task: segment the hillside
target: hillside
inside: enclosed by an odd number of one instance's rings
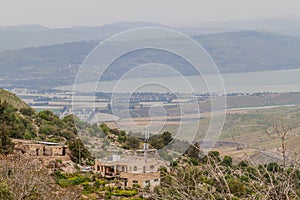
[[[28,105],[22,100],[16,96],[16,95],[9,92],[1,88],[0,89],[0,97],[1,101],[6,101],[14,107],[20,110],[20,109],[24,108],[23,109],[27,108],[30,109]]]
[[[300,52],[300,38],[279,35],[268,32],[244,31],[240,32],[236,32],[212,34],[197,36],[194,38],[203,45],[219,67],[221,72],[227,73],[228,72],[243,72],[264,71],[275,70],[294,69],[300,67],[300,58],[297,56]]]
[[[51,142],[62,143],[67,145],[71,152],[70,158],[71,157],[73,161],[78,161],[78,149],[81,145],[81,159],[91,159],[91,155],[85,147],[77,135],[78,131],[85,133],[89,129],[93,129],[94,134],[95,133],[101,134],[101,129],[97,126],[92,126],[82,122],[79,129],[76,128],[74,122],[77,119],[71,115],[61,119],[50,111],[43,111],[37,112],[30,107],[26,105],[23,101],[13,94],[5,90],[1,89],[0,94],[0,125],[2,128],[0,132],[0,146],[1,152],[5,154],[11,152],[11,142],[9,138]]]
[[[294,69],[300,67],[300,39],[288,36],[284,36],[266,32],[245,31],[237,32],[211,34],[193,36],[195,40],[202,44],[214,60],[222,73],[235,72],[246,72],[276,70]],[[4,87],[26,87],[42,89],[50,89],[55,87],[74,83],[75,76],[80,65],[89,52],[98,44],[94,41],[83,41],[46,46],[8,51],[0,53],[0,84]],[[106,72],[105,78],[108,80],[116,79],[134,66],[147,63],[156,62],[167,65],[172,66],[183,74],[188,76],[196,73],[194,69],[183,59],[170,53],[159,50],[154,50],[148,49],[131,52],[123,56],[111,64],[111,69]],[[163,76],[162,72],[153,70],[147,74],[143,74],[143,76]]]

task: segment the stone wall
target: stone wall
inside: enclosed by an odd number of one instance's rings
[[[60,145],[54,146],[43,144],[37,144],[33,142],[25,140],[13,140],[13,141],[15,144],[15,150],[20,151],[23,153],[25,153],[31,156],[66,156],[67,154],[67,147],[65,146]]]

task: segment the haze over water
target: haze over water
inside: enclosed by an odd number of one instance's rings
[[[293,70],[273,71],[260,72],[238,73],[234,73],[222,74],[225,89],[227,93],[244,93],[267,92],[300,92],[300,69]],[[187,77],[170,77],[138,78],[124,79],[119,81],[106,81],[100,83],[96,91],[103,92],[131,92],[137,89],[141,92],[143,91],[148,92],[168,92],[165,88],[158,86],[161,85],[172,86],[172,88],[166,87],[173,92],[187,93],[196,92],[204,93],[208,92],[204,79],[196,76],[191,76]],[[82,84],[76,87],[79,91],[88,92],[94,92],[96,83],[85,83],[87,84]],[[55,89],[66,90],[72,90],[73,86],[62,86]],[[213,80],[216,79],[218,75],[205,75],[204,78]],[[144,83],[145,87],[136,88],[137,84],[139,86],[143,85]],[[210,88],[214,88],[214,85],[210,85]],[[212,91],[216,93],[221,91]]]

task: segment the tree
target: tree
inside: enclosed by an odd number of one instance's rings
[[[149,138],[149,143],[153,148],[157,149],[161,149],[165,146],[167,145],[173,140],[172,135],[170,132],[166,131],[161,134],[155,135],[154,135]]]
[[[47,173],[47,169],[41,167],[41,163],[37,160],[33,160],[32,158],[28,158],[21,156],[12,156],[8,157],[1,157],[0,162],[0,199],[11,200],[11,199],[18,200],[48,200],[59,199],[68,200],[79,199],[80,195],[78,190],[69,188],[61,188],[55,184],[54,179]]]
[[[185,154],[189,157],[198,160],[200,159],[200,155],[202,151],[201,152],[200,145],[199,143],[194,143],[196,144],[191,144]]]
[[[80,139],[75,139],[73,140],[68,142],[68,147],[72,154],[71,157],[74,162],[81,162],[82,159],[89,159],[91,158],[91,154],[90,153],[84,145]]]
[[[0,133],[0,146],[1,154],[7,154],[13,151],[14,144],[11,140],[10,138],[11,130],[11,125],[10,127],[8,123],[9,121],[9,112],[7,112],[8,106],[9,106],[5,100],[2,104],[1,99],[0,101],[0,124],[1,128]]]
[[[224,156],[224,157],[221,163],[222,165],[230,167],[232,166],[232,157],[228,156]]]
[[[279,138],[281,142],[281,152],[283,160],[283,165],[285,169],[287,162],[286,164],[287,155],[286,157],[287,145],[287,136],[288,132],[292,129],[288,126],[287,126],[283,119],[282,119],[276,118],[278,119],[273,119],[272,125],[266,130],[267,133],[271,138],[275,140]]]
[[[165,145],[164,146],[164,141],[162,137],[159,136],[161,135],[155,135],[151,137],[150,137],[149,141],[148,141],[151,147],[152,147],[159,150],[160,149],[162,149]]]
[[[23,115],[32,116],[34,113],[35,115],[35,113],[34,109],[33,109],[29,107],[25,108],[21,108],[20,111]]]
[[[138,149],[140,146],[140,140],[138,138],[131,136],[129,136],[126,140],[126,146],[127,144],[130,148],[134,149]]]
[[[172,141],[173,137],[172,139],[172,134],[170,132],[166,131],[164,132],[163,132],[162,136],[164,143],[164,145],[167,145]]]

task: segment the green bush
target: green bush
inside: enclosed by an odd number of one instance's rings
[[[223,161],[222,159],[221,165],[229,167],[232,166],[232,158],[229,156],[224,156]]]
[[[112,195],[115,196],[120,196],[129,197],[134,196],[138,194],[138,191],[134,190],[116,190],[112,192]]]
[[[27,129],[24,135],[24,139],[30,140],[34,138],[36,136],[34,135],[29,131]]]
[[[228,185],[231,192],[233,194],[240,197],[241,196],[244,194],[245,194],[246,190],[246,187],[245,186],[240,180],[236,179],[229,179],[228,181]]]
[[[57,116],[54,115],[54,113],[48,110],[43,110],[45,111],[41,111],[37,114],[39,115],[37,116],[44,120],[49,121],[53,121],[55,117],[57,118]]]
[[[2,182],[0,182],[0,199],[7,200],[13,200],[13,197],[9,187],[7,184],[8,183]]]
[[[73,186],[81,184],[87,182],[91,182],[91,179],[82,175],[78,174],[64,174],[58,171],[54,173],[54,177],[56,181],[57,184],[63,187]]]
[[[140,146],[140,140],[138,138],[130,136],[131,137],[128,137],[126,141],[126,145],[133,149],[138,149]]]
[[[35,114],[35,113],[34,109],[33,109],[29,107],[27,108],[21,108],[20,111],[23,115],[31,116]]]

